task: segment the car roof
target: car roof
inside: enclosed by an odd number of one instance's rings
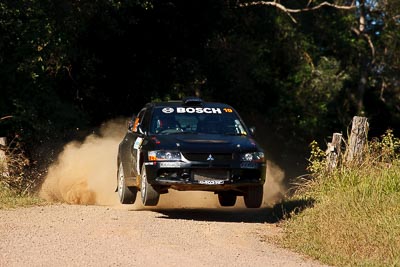
[[[188,107],[207,107],[214,108],[212,107],[233,108],[229,105],[224,103],[214,102],[210,102],[202,101],[201,103],[191,104],[185,104],[184,101],[180,100],[170,100],[172,101],[154,102],[149,103],[145,106],[152,107],[179,107],[183,106]]]

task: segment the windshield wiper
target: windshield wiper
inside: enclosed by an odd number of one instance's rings
[[[177,132],[180,134],[198,134],[198,132],[192,131],[185,131],[181,132]]]

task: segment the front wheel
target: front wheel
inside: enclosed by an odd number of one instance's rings
[[[158,204],[160,195],[153,187],[152,185],[148,183],[145,165],[142,166],[141,175],[141,194],[142,202],[144,206],[155,206]]]
[[[248,208],[258,208],[261,206],[263,198],[263,187],[262,185],[260,186],[253,186],[249,187],[247,191],[244,196],[244,198],[245,206]]]
[[[117,174],[118,188],[118,194],[120,202],[120,203],[125,204],[132,204],[135,202],[137,193],[137,188],[135,187],[130,187],[126,186],[125,178],[124,173],[122,162],[120,162],[119,165]]]

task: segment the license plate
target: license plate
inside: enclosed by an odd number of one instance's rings
[[[212,185],[217,185],[224,184],[225,181],[223,180],[202,180],[198,181],[199,184]]]
[[[180,168],[180,162],[161,162],[160,165],[161,168]]]

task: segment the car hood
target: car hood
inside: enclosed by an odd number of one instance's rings
[[[255,141],[247,136],[211,135],[213,134],[172,134],[168,135],[158,135],[154,137],[157,142],[157,147],[160,149],[164,149],[179,150],[183,152],[208,153],[208,152],[219,153],[246,152],[251,151],[255,151],[260,150],[257,145]]]

